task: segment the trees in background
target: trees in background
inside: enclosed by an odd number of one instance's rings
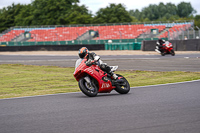
[[[32,25],[57,25],[75,23],[79,23],[79,22],[83,23],[87,23],[89,21],[85,19],[87,18],[91,19],[91,15],[85,6],[79,6],[76,4],[80,1],[78,0],[34,0],[31,5],[32,5],[33,9],[32,16],[33,16]]]
[[[149,19],[147,20],[154,21],[169,21],[178,20],[182,18],[186,18],[185,19],[189,18],[195,14],[196,12],[196,10],[192,8],[191,4],[190,3],[182,2],[177,5],[170,3],[165,4],[161,2],[157,5],[153,4],[155,5],[150,4],[149,6],[142,9],[141,12],[138,9],[134,10],[130,10],[129,13],[130,15],[135,17],[137,20],[138,21],[142,21]]]
[[[0,31],[6,30],[8,28],[16,25],[15,17],[19,14],[20,14],[20,13],[24,7],[24,5],[16,4],[18,5],[13,4],[12,5],[7,7],[8,8],[4,8],[0,10]]]
[[[196,15],[194,21],[195,21],[195,25],[199,28],[200,28],[200,15]],[[196,28],[196,27],[195,26],[195,28]]]
[[[85,5],[78,5],[79,0],[33,0],[31,4],[25,5],[17,4],[13,4],[0,10],[0,31],[3,31],[10,27],[15,26],[21,26],[44,25],[58,25],[77,24],[81,24],[104,23],[113,23],[132,22],[136,22],[159,21],[164,21],[187,20],[195,20],[195,24],[200,28],[200,22],[199,15],[193,16],[196,12],[193,8],[190,3],[182,2],[177,5],[170,3],[165,4],[161,2],[157,5],[155,4],[151,4],[147,7],[143,8],[140,12],[138,9],[134,10],[127,11],[125,5],[121,4],[111,4],[104,8],[99,9],[94,16],[90,11],[89,11]]]
[[[190,3],[182,2],[181,3],[177,5],[177,13],[179,16],[179,17],[183,18],[184,17],[188,17],[192,14],[196,13],[196,10],[194,10]]]
[[[126,11],[126,9],[124,5],[120,4],[110,4],[109,6],[105,8],[101,8],[96,14],[96,15],[93,20],[94,23],[115,23],[130,22],[132,21],[131,17],[128,11]]]
[[[92,16],[91,12],[87,9],[85,5],[78,6],[80,5],[76,4],[79,3],[79,0],[35,0],[30,4],[26,5],[16,4],[13,3],[11,6],[5,7],[2,9],[0,9],[0,31],[3,31],[10,27],[15,26],[23,26],[42,25],[56,25],[77,24],[86,24],[91,23],[93,19]]]

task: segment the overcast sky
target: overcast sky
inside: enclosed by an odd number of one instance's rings
[[[118,4],[119,3],[123,3],[126,7],[127,10],[135,9],[139,9],[141,11],[142,8],[147,7],[148,7],[149,4],[157,4],[157,5],[161,2],[163,2],[165,4],[169,2],[170,2],[176,5],[183,1],[186,2],[190,2],[192,6],[196,11],[197,9],[197,14],[200,14],[200,0],[173,0],[173,3],[172,0],[137,0],[139,1],[131,0],[78,0],[80,1],[80,5],[84,4],[94,14],[101,8],[104,8],[110,4],[108,3],[114,3]],[[0,8],[6,7],[12,4],[13,3],[17,4],[18,3],[23,4],[27,4],[32,3],[30,2],[34,0],[0,0]]]

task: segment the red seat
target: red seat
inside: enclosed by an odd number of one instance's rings
[[[9,32],[5,34],[0,37],[0,42],[6,42],[11,41],[15,38],[19,36],[21,34],[25,32],[24,30],[13,30],[9,31]]]

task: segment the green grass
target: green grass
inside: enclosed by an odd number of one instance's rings
[[[71,92],[75,92],[80,91],[78,87],[78,83],[73,76],[74,68],[67,68],[52,66],[34,66],[30,65],[12,64],[2,64],[0,67],[0,99],[7,98],[20,97],[27,96],[40,95],[51,94]],[[160,84],[172,83],[177,82],[188,81],[200,79],[200,72],[182,72],[180,71],[166,72],[144,71],[117,71],[116,73],[120,74],[127,78],[129,82],[131,87],[151,85]]]

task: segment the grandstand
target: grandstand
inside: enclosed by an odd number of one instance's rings
[[[118,24],[93,25],[95,26],[89,25],[84,25],[80,26],[78,25],[74,26],[70,25],[66,26],[51,26],[41,27],[13,27],[1,34],[0,39],[0,44],[9,44],[9,42],[18,42],[26,44],[34,44],[34,45],[38,42],[58,42],[53,44],[72,44],[74,43],[79,44],[86,43],[91,44],[96,43],[98,44],[108,42],[109,39],[115,42],[136,42],[139,40],[141,41],[145,39],[150,39],[155,40],[159,38],[177,39],[184,32],[190,29],[191,26],[193,26],[193,22],[185,22],[183,23],[168,23],[146,24]],[[38,45],[42,43],[37,43]]]
[[[0,41],[2,42],[6,42],[13,41],[11,40],[19,36],[25,32],[25,30],[10,30],[10,31],[4,34],[0,37]]]

